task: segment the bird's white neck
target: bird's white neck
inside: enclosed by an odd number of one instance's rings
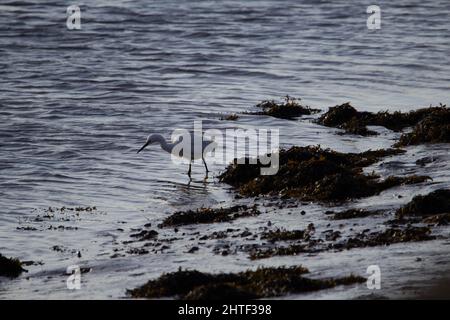
[[[169,153],[171,153],[173,148],[173,144],[172,143],[168,143],[163,136],[159,135],[160,134],[155,134],[153,138],[153,139],[159,143],[162,149]]]

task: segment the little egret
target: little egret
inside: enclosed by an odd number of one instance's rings
[[[137,152],[138,153],[145,149],[148,145],[155,144],[159,144],[163,150],[167,152],[183,158],[189,160],[189,166],[188,175],[191,179],[191,167],[192,161],[201,158],[204,164],[206,171],[206,177],[208,177],[208,172],[209,172],[204,156],[205,153],[213,150],[217,146],[217,142],[206,140],[199,134],[190,133],[190,145],[184,145],[183,136],[179,137],[178,141],[173,143],[167,142],[163,136],[159,134],[153,134],[149,135],[145,143]],[[195,148],[196,141],[201,142],[201,148]],[[190,155],[189,152],[182,152],[190,148]],[[180,152],[173,152],[176,147],[179,151]]]

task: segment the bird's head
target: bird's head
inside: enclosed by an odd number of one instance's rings
[[[145,143],[137,152],[138,153],[139,153],[143,150],[149,145],[154,144],[159,142],[159,140],[157,139],[155,134],[152,134],[148,136]]]

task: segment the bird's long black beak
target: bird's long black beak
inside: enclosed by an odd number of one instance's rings
[[[136,152],[139,153],[149,145],[148,141],[147,143],[146,143]]]

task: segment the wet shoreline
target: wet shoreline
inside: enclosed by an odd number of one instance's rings
[[[337,253],[356,249],[387,246],[411,242],[442,241],[448,239],[441,233],[449,222],[449,205],[446,190],[425,193],[400,207],[387,210],[374,205],[369,209],[347,207],[359,198],[373,197],[399,187],[414,184],[421,186],[434,185],[433,178],[423,175],[380,176],[377,172],[365,173],[367,168],[404,154],[408,151],[397,149],[372,150],[360,153],[341,153],[318,147],[292,147],[288,150],[281,150],[281,165],[279,173],[265,181],[252,174],[260,171],[258,166],[241,165],[246,175],[242,176],[240,164],[230,165],[217,178],[220,184],[229,183],[236,189],[235,199],[242,203],[234,206],[204,207],[175,212],[158,222],[147,223],[142,227],[135,227],[128,233],[125,228],[116,228],[129,240],[116,241],[109,258],[114,260],[155,254],[159,255],[170,253],[173,246],[186,240],[195,243],[184,250],[183,254],[195,256],[199,251],[210,250],[212,254],[230,258],[244,254],[249,261],[260,261],[270,258],[293,256],[314,256],[328,252]],[[98,212],[96,207],[47,208],[35,216],[33,223],[51,221],[56,223],[42,229],[31,225],[18,227],[18,231],[29,232],[52,230],[63,232],[76,232],[77,227],[57,225],[57,222],[69,222],[83,219],[83,215],[107,214],[107,212]],[[194,291],[184,297],[203,299],[209,295],[216,296],[223,290],[239,297],[268,297],[228,279],[222,284],[212,282],[203,288],[189,287]],[[294,219],[302,220],[310,214],[303,206],[315,203],[323,207],[320,226],[311,222],[303,229],[281,227],[273,224],[270,215],[283,210]],[[412,111],[409,117],[398,113],[391,114],[394,118],[402,117],[407,118],[408,125],[423,127],[422,122],[429,124],[436,111],[447,114],[448,110],[445,106],[429,109],[431,116],[426,115],[426,108],[416,113],[422,116],[416,117]],[[432,136],[436,141],[426,138],[418,143],[431,142],[448,143],[448,122],[436,122],[437,130],[445,134]],[[230,225],[222,230],[210,232],[192,232],[198,224]],[[301,281],[317,281],[317,289],[329,289],[335,285],[324,285],[332,278],[324,276],[314,280],[307,278]],[[83,256],[82,250],[71,250],[55,244],[53,251]],[[274,295],[290,295],[303,291],[310,291],[307,286],[302,289],[285,290]],[[245,227],[249,218],[262,220],[256,229]],[[424,158],[416,160],[416,167],[422,167],[434,162]],[[365,227],[363,222],[377,219],[375,228]],[[285,108],[291,108],[293,101],[276,108],[278,114]],[[359,128],[365,127],[369,113],[364,114],[362,124],[355,124]],[[361,272],[355,276],[359,283],[365,275]],[[362,132],[347,132],[365,137],[366,129]],[[383,119],[389,123],[389,113],[383,113]],[[327,113],[322,113],[317,123],[326,118]],[[353,115],[351,121],[354,125],[358,118]],[[288,281],[299,281],[300,277],[296,276]],[[46,262],[37,263],[41,269]],[[441,207],[430,208],[440,202]],[[348,105],[344,105],[344,111],[348,112]],[[234,116],[230,121],[240,121]],[[327,206],[334,210],[325,210]],[[347,275],[341,274],[336,279]],[[161,293],[158,297],[166,297]],[[332,108],[328,112],[337,110]]]

